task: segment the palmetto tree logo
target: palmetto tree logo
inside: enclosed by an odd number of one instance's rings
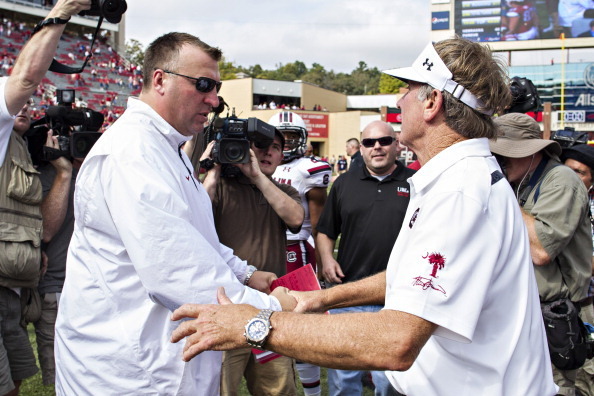
[[[431,273],[430,276],[434,278],[437,278],[437,271],[444,268],[445,264],[445,257],[439,253],[431,253],[433,254],[428,254],[422,257],[427,260],[428,258],[429,264],[433,265],[433,268]]]
[[[413,277],[413,286],[420,286],[424,290],[432,289],[440,292],[446,295],[445,289],[440,285],[436,283],[434,285],[433,281],[438,278],[437,272],[445,267],[445,258],[442,254],[438,253],[428,253],[424,256],[422,256],[423,259],[427,259],[432,266],[432,270],[429,278],[421,276]]]

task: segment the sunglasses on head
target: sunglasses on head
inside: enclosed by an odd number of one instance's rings
[[[222,85],[222,82],[218,82],[210,78],[206,77],[201,77],[197,78],[184,75],[174,72],[166,70],[163,70],[164,73],[172,74],[186,78],[195,81],[195,86],[198,91],[204,93],[208,93],[212,91],[216,86],[216,92],[218,93]]]
[[[375,146],[376,142],[378,142],[382,146],[387,146],[391,144],[395,141],[395,138],[390,136],[383,136],[385,137],[377,138],[366,138],[361,141],[362,145],[367,148],[371,148]]]

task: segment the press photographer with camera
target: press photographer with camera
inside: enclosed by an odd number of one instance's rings
[[[272,176],[283,159],[284,136],[279,130],[258,120],[274,131],[272,140],[264,138],[267,129],[244,127],[245,131],[254,131],[242,142],[238,139],[228,140],[228,128],[217,134],[220,138],[209,143],[202,157],[202,161],[212,157],[216,159],[213,168],[209,170],[203,182],[212,199],[216,230],[222,243],[233,249],[235,254],[260,270],[272,272],[278,276],[286,274],[286,231],[298,233],[304,220],[304,212],[299,194],[293,187],[273,181]],[[257,362],[251,348],[245,348],[234,351],[224,352],[221,379],[221,395],[235,395],[244,375],[250,393],[256,395],[296,395],[297,389],[295,380],[293,359],[282,356],[263,364]],[[221,125],[228,125],[234,119],[226,119]],[[237,168],[241,172],[232,172]],[[257,132],[263,129],[264,133]]]
[[[181,360],[183,347],[169,342],[174,327],[170,322],[171,312],[186,301],[216,303],[216,288],[223,285],[235,301],[254,304],[264,309],[292,308],[296,301],[281,290],[270,296],[260,292],[268,290],[275,275],[264,271],[255,271],[219,241],[214,224],[211,202],[200,181],[194,178],[192,165],[180,146],[202,131],[210,113],[219,103],[217,93],[221,85],[218,65],[222,52],[187,33],[168,33],[157,38],[147,48],[144,59],[144,85],[138,98],[129,98],[125,112],[105,131],[86,157],[76,180],[74,203],[75,224],[67,258],[66,275],[55,327],[56,395],[81,395],[91,393],[104,395],[141,394],[218,395],[222,352],[214,352],[188,364]]]
[[[59,0],[46,19],[39,24],[36,32],[24,46],[16,61],[11,75],[0,79],[0,222],[3,226],[0,230],[0,319],[2,323],[0,351],[0,394],[18,395],[21,382],[38,371],[26,329],[21,326],[22,321],[35,319],[23,313],[20,300],[25,300],[26,308],[31,308],[30,302],[31,290],[37,287],[40,274],[41,254],[40,249],[42,225],[41,208],[42,190],[37,172],[34,168],[23,136],[30,124],[28,101],[46,73],[55,54],[59,40],[70,17],[91,7],[91,0]]]
[[[557,141],[544,139],[538,123],[528,115],[520,113],[509,113],[493,119],[500,135],[490,143],[491,152],[497,156],[503,171],[514,191],[528,232],[531,254],[545,323],[554,313],[567,314],[569,319],[578,320],[577,315],[582,300],[586,298],[591,275],[592,242],[591,227],[588,214],[589,205],[587,192],[583,182],[578,178],[572,169],[562,165],[559,159],[561,147]],[[569,333],[557,334],[554,329],[564,329],[560,324],[545,326],[553,368],[555,382],[560,388],[557,394],[571,396],[575,394],[575,383],[577,370],[584,362],[579,340],[572,340]],[[572,333],[580,336],[574,325]],[[577,347],[565,349],[565,345],[574,345]],[[557,348],[566,350],[559,354]],[[562,346],[557,340],[564,341]]]
[[[43,196],[41,210],[43,221],[42,244],[42,250],[47,260],[47,266],[44,274],[40,280],[38,288],[41,304],[41,314],[38,320],[34,322],[39,360],[42,373],[42,380],[44,385],[54,385],[55,379],[54,338],[56,317],[65,276],[67,250],[72,236],[74,225],[74,214],[73,205],[75,181],[84,158],[64,155],[57,138],[66,136],[60,135],[54,135],[54,131],[50,129],[47,133],[46,147],[52,149],[54,153],[62,153],[51,162],[43,161],[39,167]]]

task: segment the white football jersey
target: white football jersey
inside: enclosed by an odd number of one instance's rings
[[[313,188],[318,187],[327,188],[330,182],[332,170],[328,163],[311,157],[301,157],[285,164],[279,165],[273,175],[273,179],[280,183],[291,185],[299,192],[305,213],[304,221],[301,230],[298,234],[294,234],[287,230],[287,240],[307,240],[312,232],[308,202],[306,197],[306,193]]]

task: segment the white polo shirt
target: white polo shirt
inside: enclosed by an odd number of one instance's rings
[[[411,368],[405,372],[386,372],[397,391],[409,396],[448,395],[533,395],[544,396],[556,394],[529,247],[529,241],[519,208],[509,184],[504,179],[492,184],[492,173],[501,170],[490,152],[487,138],[464,141],[447,148],[429,161],[410,180],[411,198],[402,228],[391,255],[387,270],[386,309],[402,311],[422,318],[439,326],[422,350]]]
[[[178,146],[189,138],[179,133],[144,102],[131,98],[126,111],[98,141],[87,157],[78,174],[74,198],[75,226],[68,253],[66,276],[57,319],[55,345],[57,395],[218,395],[222,352],[209,351],[202,353],[187,363],[182,361],[182,351],[185,341],[170,343],[171,334],[178,324],[170,320],[172,310],[185,303],[216,304],[216,287],[223,286],[234,303],[248,303],[261,308],[281,309],[277,299],[242,285],[248,264],[233,255],[232,250],[220,244],[214,225],[211,201],[201,184],[193,178],[191,162]]]

